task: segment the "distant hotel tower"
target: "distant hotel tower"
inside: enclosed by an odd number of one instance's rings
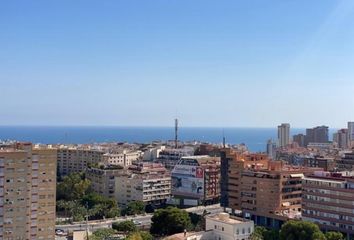
[[[286,123],[284,123],[279,126],[278,127],[278,143],[279,147],[283,147],[287,146],[290,142],[290,124]]]
[[[354,146],[354,122],[348,122],[348,144],[350,147]]]

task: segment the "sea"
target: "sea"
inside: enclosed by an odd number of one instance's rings
[[[65,144],[71,143],[82,144],[92,143],[109,142],[149,143],[156,140],[166,141],[174,139],[174,127],[120,127],[86,126],[0,126],[0,140],[7,140],[28,141],[33,143],[54,144],[60,143]],[[277,128],[236,128],[198,127],[180,127],[178,133],[179,140],[184,141],[198,141],[212,143],[222,143],[223,134],[228,144],[245,144],[251,152],[262,152],[266,151],[266,142],[270,139],[277,140]],[[297,129],[291,128],[291,135],[301,133],[305,133],[305,129]],[[331,137],[336,129],[329,129],[329,134]]]

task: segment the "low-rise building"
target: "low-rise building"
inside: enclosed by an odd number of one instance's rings
[[[141,201],[145,203],[145,204],[158,205],[164,204],[170,198],[171,194],[171,175],[162,164],[152,163],[141,163],[135,163],[129,167],[128,171],[121,175],[115,177],[116,184],[115,185],[115,197],[118,203],[122,207],[126,207],[130,202],[137,201]]]
[[[206,216],[206,226],[205,231],[201,232],[193,233],[184,233],[176,234],[172,236],[165,238],[165,240],[209,240],[213,239],[218,240],[245,240],[250,239],[250,237],[254,231],[254,222],[250,220],[236,217],[232,216],[226,213],[221,213],[217,215]]]
[[[348,177],[341,173],[319,172],[315,172],[314,174],[303,179],[302,208],[302,219],[304,220],[313,222],[319,225],[322,230],[327,231],[338,231],[346,234],[349,240],[354,236],[354,178],[350,176]]]
[[[154,162],[163,164],[169,171],[173,171],[172,170],[182,157],[186,156],[190,156],[194,155],[194,148],[184,147],[186,148],[181,148],[175,149],[171,148],[165,149],[159,153],[159,157],[158,158],[154,160]]]
[[[354,169],[354,152],[349,152],[351,153],[346,153],[343,155],[345,156],[340,159],[336,161],[336,169],[339,171],[353,171]]]
[[[321,168],[325,171],[332,171],[335,169],[336,165],[335,159],[331,157],[317,156],[313,156],[315,157],[304,157],[303,160],[303,166],[307,167],[316,168]]]

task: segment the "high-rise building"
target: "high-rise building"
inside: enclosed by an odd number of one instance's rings
[[[301,185],[303,176],[317,170],[298,166],[285,165],[282,161],[272,161],[264,154],[242,154],[236,153],[229,149],[223,149],[221,156],[223,161],[228,161],[228,179],[226,193],[222,193],[222,197],[227,196],[228,200],[221,199],[223,203],[227,203],[226,207],[242,212],[244,217],[252,219],[257,224],[272,228],[280,228],[281,224],[289,219],[298,218],[301,216],[301,195],[302,189]],[[222,181],[221,185],[226,184]]]
[[[55,222],[56,218],[55,213],[56,191],[56,149],[41,147],[32,148],[32,144],[28,143],[20,143],[0,149],[0,239],[29,239],[33,240],[42,239],[55,239]]]
[[[279,147],[283,147],[287,146],[290,142],[290,124],[286,123],[284,123],[279,126],[278,127],[278,141]]]
[[[350,147],[354,147],[354,122],[348,122],[348,142]]]
[[[310,221],[319,225],[322,230],[327,231],[338,231],[347,234],[347,239],[352,239],[354,236],[354,216],[353,212],[354,200],[354,181],[353,177],[348,177],[344,176],[340,173],[316,172],[314,175],[303,178],[302,207],[302,219],[306,221]]]
[[[274,143],[271,139],[267,141],[267,147],[266,145],[267,150],[266,148],[267,151],[266,151],[269,158],[275,160],[276,158],[276,143]]]
[[[299,147],[305,147],[305,135],[303,134],[296,134],[298,135],[294,135],[293,138],[293,142],[297,143]]]
[[[310,143],[327,143],[329,142],[328,131],[328,127],[326,126],[316,126],[318,127],[306,129],[305,143],[307,147]]]
[[[338,147],[344,149],[348,148],[349,144],[348,129],[339,129],[333,136],[333,142],[337,144]]]

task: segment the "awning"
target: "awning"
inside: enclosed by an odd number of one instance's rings
[[[304,178],[304,174],[300,173],[301,174],[290,174],[290,177],[293,178]]]

